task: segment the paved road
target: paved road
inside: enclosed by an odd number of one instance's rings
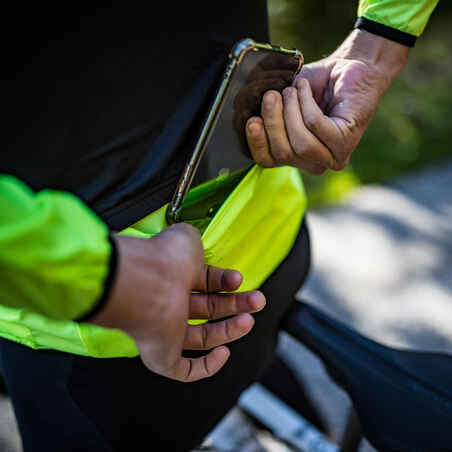
[[[344,205],[310,214],[310,222],[313,246],[313,270],[307,284],[300,290],[300,296],[366,335],[387,345],[452,353],[452,162],[406,178],[391,186],[367,186],[354,192]],[[333,431],[340,435],[349,403],[347,396],[330,382],[318,360],[306,350],[283,335],[280,346],[282,353],[312,389],[311,396],[322,410]],[[0,399],[0,451],[16,452],[20,451],[9,404],[5,399]],[[282,450],[268,440],[263,450]],[[361,451],[372,451],[371,447],[364,444]]]
[[[311,214],[310,221],[313,250],[313,270],[307,283],[297,295],[362,333],[386,345],[404,348],[452,353],[452,162],[405,178],[390,186],[367,186],[355,192],[343,206]],[[323,409],[335,433],[341,433],[343,426],[343,419],[349,406],[348,397],[330,382],[318,360],[285,336],[281,344],[284,356],[293,364],[312,389],[312,396]],[[363,450],[373,450],[366,446]]]
[[[313,269],[307,282],[297,295],[367,336],[389,346],[452,353],[452,162],[429,169],[405,178],[390,186],[367,186],[355,191],[343,205],[310,214],[309,219],[313,249]],[[286,335],[282,335],[280,345],[281,353],[311,389],[311,397],[323,413],[334,434],[340,437],[350,403],[347,395],[330,381],[319,360],[306,349]],[[361,452],[375,450],[367,444],[362,444]]]

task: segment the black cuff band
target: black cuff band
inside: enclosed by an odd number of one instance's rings
[[[97,314],[104,306],[110,294],[113,282],[115,278],[117,268],[118,256],[116,244],[110,233],[109,233],[108,239],[111,245],[111,252],[109,264],[109,271],[104,283],[104,288],[103,292],[101,296],[95,305],[86,313],[80,317],[73,321],[79,322],[83,322],[87,320]]]
[[[417,37],[377,22],[367,19],[363,17],[359,17],[355,24],[355,28],[361,29],[371,33],[385,38],[396,42],[403,45],[410,47],[414,47]]]

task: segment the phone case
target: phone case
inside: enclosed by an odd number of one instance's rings
[[[234,46],[229,56],[229,60],[213,101],[210,107],[191,156],[180,178],[174,194],[166,212],[167,219],[170,224],[184,220],[180,214],[183,202],[196,176],[198,182],[207,180],[208,175],[212,178],[216,177],[208,161],[203,158],[213,136],[213,144],[214,150],[228,144],[228,138],[232,140],[228,146],[236,152],[220,151],[216,154],[215,165],[221,169],[218,175],[244,169],[246,165],[250,167],[253,163],[246,144],[245,129],[246,120],[253,115],[259,114],[261,98],[264,92],[270,89],[276,89],[280,91],[291,84],[294,78],[301,68],[303,61],[302,53],[296,49],[288,49],[263,43],[258,43],[248,37],[240,41]],[[201,161],[203,165],[204,180],[197,174]],[[223,127],[215,129],[219,119]]]

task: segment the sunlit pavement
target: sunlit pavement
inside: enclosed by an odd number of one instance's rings
[[[389,346],[452,353],[452,162],[414,174],[388,186],[367,186],[356,191],[341,206],[311,213],[309,219],[313,252],[313,266],[308,282],[297,295],[370,338]],[[321,411],[335,436],[340,437],[350,404],[347,395],[331,382],[317,358],[285,334],[281,336],[280,351],[285,359],[309,387],[311,397]],[[365,443],[361,447],[362,452],[375,450]]]
[[[308,282],[298,295],[359,332],[388,346],[452,353],[452,162],[404,178],[391,186],[367,186],[353,193],[344,205],[309,215],[313,254],[313,268]],[[315,358],[285,336],[280,344],[284,357],[292,363],[311,389],[313,398],[326,415],[334,432],[340,435],[349,404],[347,396],[332,384]]]
[[[354,192],[343,205],[310,214],[309,220],[313,250],[313,267],[309,280],[298,295],[361,333],[389,346],[452,353],[452,162],[405,178],[390,186],[368,186]],[[311,396],[326,418],[333,432],[340,437],[349,405],[348,397],[329,380],[318,360],[305,349],[284,335],[281,339],[280,350],[284,357],[311,389]],[[16,452],[20,450],[12,419],[12,413],[5,399],[0,398],[0,451]],[[278,451],[286,450],[282,445],[261,437],[261,450]],[[244,428],[246,421],[236,412],[230,418],[237,427]],[[362,451],[372,450],[369,446],[363,445]],[[217,450],[221,450],[221,444],[217,444]]]

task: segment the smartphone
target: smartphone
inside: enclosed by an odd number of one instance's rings
[[[167,220],[170,224],[186,220],[182,214],[184,200],[190,188],[219,177],[244,171],[254,164],[248,148],[245,131],[246,122],[252,116],[260,115],[262,95],[269,90],[281,91],[286,87],[292,85],[294,79],[302,67],[303,57],[298,49],[287,49],[269,44],[256,42],[248,37],[238,42],[231,51],[227,65],[201,129],[193,151],[182,173],[171,201],[166,212]],[[215,213],[210,206],[209,216]]]

